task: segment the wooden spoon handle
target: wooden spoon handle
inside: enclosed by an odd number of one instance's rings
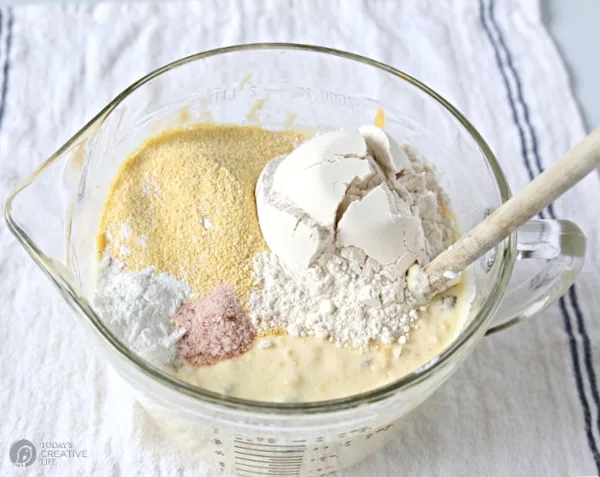
[[[520,192],[510,199],[462,237],[452,246],[438,256],[423,269],[429,284],[429,298],[442,290],[450,279],[510,235],[518,227],[533,217],[547,205],[572,187],[584,177],[600,165],[600,129],[597,129],[552,166],[533,180]],[[600,206],[600,204],[581,204],[585,206]]]

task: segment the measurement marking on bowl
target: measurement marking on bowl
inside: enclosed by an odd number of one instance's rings
[[[296,454],[303,455],[305,449],[300,449],[294,450],[290,449],[286,450],[266,449],[257,448],[253,448],[234,446],[235,449],[249,451],[253,453],[260,452],[267,453],[268,456],[272,453],[279,454],[287,454],[285,455]]]
[[[242,475],[243,470],[241,471],[237,469],[235,470],[236,474],[240,477],[254,477],[258,475],[266,475],[274,477],[282,476],[289,477],[296,477],[300,475],[299,473],[289,474],[266,474],[263,472],[254,472],[248,473],[244,472]]]
[[[290,473],[281,473],[279,472],[275,473],[271,473],[257,472],[251,469],[244,469],[236,468],[236,471],[237,475],[254,476],[260,476],[264,475],[269,476],[295,477],[299,475],[298,472]],[[244,474],[239,473],[244,471]]]
[[[253,452],[249,453],[249,452],[234,451],[234,454],[238,455],[264,458],[273,460],[290,461],[288,462],[295,461],[301,461],[303,457],[300,455],[278,455],[260,454]]]
[[[279,476],[294,477],[299,475],[300,469],[289,472],[281,472],[280,470],[276,470],[272,472],[270,469],[261,468],[267,472],[262,472],[251,468],[247,469],[238,467],[236,467],[236,471],[239,476],[239,472],[243,472],[252,475],[264,475]]]
[[[305,446],[297,444],[287,445],[268,444],[249,442],[239,439],[234,439],[234,446],[235,470],[241,477],[268,476],[295,477],[301,474],[304,458],[305,450]]]
[[[332,104],[345,106],[352,110],[356,109],[354,102],[355,98],[336,92],[326,90],[321,88],[297,86],[293,96],[298,97],[303,97],[316,104]]]
[[[258,446],[262,448],[274,447],[279,448],[284,448],[286,449],[291,448],[300,449],[304,449],[305,445],[282,445],[274,444],[256,443],[238,440],[234,440],[234,444],[236,445],[253,446]]]
[[[258,456],[274,458],[289,459],[302,459],[304,451],[300,451],[302,452],[293,454],[281,452],[274,451],[275,454],[272,453],[260,454],[253,449],[242,449],[247,452],[243,452],[239,448],[235,448],[234,453],[241,455]]]
[[[241,462],[235,464],[236,468],[240,468],[247,467],[246,472],[249,469],[254,469],[263,470],[267,472],[276,471],[276,470],[282,473],[292,474],[299,471],[302,467],[301,465],[297,465],[293,467],[283,467],[279,465],[274,466],[268,465],[266,466],[262,465],[248,464]],[[254,470],[250,470],[249,472],[254,472]]]
[[[266,468],[285,470],[289,471],[297,469],[301,467],[301,462],[292,463],[288,463],[279,461],[275,462],[269,462],[267,467],[263,465],[255,465],[258,464],[263,464],[266,462],[262,461],[252,460],[238,459],[237,465],[242,466],[242,465],[247,467],[264,469]]]
[[[236,468],[243,470],[247,467],[246,471],[254,472],[254,470],[247,470],[250,469],[256,469],[266,471],[268,472],[277,470],[281,473],[292,473],[290,474],[297,473],[301,468],[301,466],[288,467],[280,466],[274,466],[274,467],[270,465],[266,467],[257,465],[242,463],[237,463]]]
[[[235,470],[238,476],[241,471],[252,476],[258,475],[279,476],[296,477],[300,475],[301,469],[300,467],[294,469],[283,471],[279,468],[262,467],[254,468],[246,468],[242,467],[238,464],[236,464]]]
[[[285,466],[287,465],[292,466],[296,466],[300,464],[303,460],[289,460],[287,459],[283,460],[279,460],[270,458],[272,464],[275,465]],[[261,464],[265,462],[264,459],[248,459],[247,457],[237,456],[235,458],[241,462],[252,462],[257,464]]]
[[[293,477],[299,475],[301,469],[299,468],[292,470],[286,471],[282,471],[279,469],[273,469],[265,467],[255,468],[244,468],[236,465],[236,472],[243,472],[248,473],[252,475],[261,475],[286,476]]]
[[[250,454],[241,454],[236,452],[234,455],[236,460],[242,462],[244,458],[250,457],[254,457],[255,463],[268,463],[272,464],[277,463],[302,464],[303,459],[291,459],[285,456],[269,456]]]

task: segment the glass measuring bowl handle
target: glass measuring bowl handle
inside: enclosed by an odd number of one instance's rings
[[[486,332],[486,336],[510,327],[536,315],[558,300],[574,282],[583,265],[586,247],[586,238],[580,228],[573,222],[566,220],[532,220],[517,229],[517,262],[510,282],[495,320],[501,320],[500,324],[492,325]],[[520,263],[528,266],[519,267]]]

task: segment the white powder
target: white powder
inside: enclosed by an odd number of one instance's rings
[[[328,254],[320,258],[318,264],[307,269],[286,269],[275,254],[268,252],[257,255],[254,260],[254,274],[258,287],[250,296],[251,318],[258,330],[283,329],[292,335],[300,336],[314,335],[323,339],[329,339],[338,344],[359,348],[364,347],[372,340],[388,344],[408,336],[412,325],[416,322],[418,315],[407,313],[415,303],[411,296],[406,297],[404,293],[404,276],[395,276],[370,259],[362,263],[333,254]]]
[[[170,318],[190,293],[188,286],[165,273],[155,274],[152,267],[138,272],[126,271],[121,264],[111,259],[107,254],[101,263],[93,303],[95,310],[121,341],[142,357],[158,367],[166,367],[174,364],[177,357],[176,342],[185,334],[185,330],[180,330],[170,333]]]
[[[415,149],[408,145],[403,145],[403,149],[410,161],[410,167],[405,170],[401,176],[395,178],[392,184],[394,191],[409,204],[412,214],[420,219],[426,241],[426,248],[425,253],[430,260],[447,248],[455,241],[457,233],[456,225],[449,209],[450,203],[448,198],[438,181],[435,169],[419,155]],[[442,210],[442,203],[446,206],[449,210]]]
[[[126,221],[122,226],[120,230],[120,237],[125,240],[126,240],[131,236],[131,232],[132,228],[130,223]]]
[[[337,247],[334,252],[324,252],[309,268],[287,265],[272,252],[258,254],[254,260],[254,275],[257,285],[250,296],[251,318],[259,330],[280,329],[297,336],[313,335],[343,345],[358,348],[365,348],[370,341],[405,344],[419,317],[416,300],[406,289],[406,268],[394,263],[384,266],[368,256],[358,247]],[[388,178],[389,187],[409,205],[412,216],[419,218],[425,239],[423,265],[451,244],[456,236],[452,218],[441,207],[448,202],[432,167],[420,158],[413,149],[405,145],[404,149],[411,165],[396,177]]]
[[[143,197],[155,196],[159,196],[162,192],[160,186],[156,180],[145,173],[144,182],[142,188],[142,193]]]
[[[147,235],[141,235],[138,239],[138,244],[144,249],[148,247],[148,239]]]

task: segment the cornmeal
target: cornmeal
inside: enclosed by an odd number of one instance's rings
[[[101,256],[108,245],[113,257],[134,272],[153,266],[156,272],[165,272],[188,284],[194,294],[203,295],[213,289],[222,280],[234,288],[244,305],[252,288],[251,261],[256,254],[267,249],[258,225],[254,195],[255,184],[265,164],[273,158],[290,152],[303,136],[296,132],[277,132],[251,127],[201,125],[185,129],[166,132],[147,141],[133,154],[126,159],[117,174],[106,200],[98,237],[98,250]]]

